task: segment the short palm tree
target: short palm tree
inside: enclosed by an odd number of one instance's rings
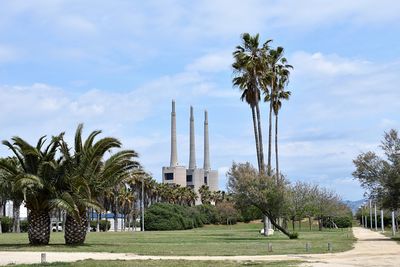
[[[45,245],[49,243],[50,231],[50,218],[49,213],[51,209],[50,203],[56,195],[56,185],[60,178],[58,170],[58,163],[55,159],[56,153],[63,135],[63,134],[53,138],[47,146],[44,145],[46,141],[45,137],[40,138],[36,146],[31,145],[20,137],[13,137],[12,142],[6,141],[1,142],[10,149],[14,154],[20,165],[17,169],[15,164],[7,164],[4,160],[1,164],[1,168],[14,175],[14,190],[18,192],[23,192],[25,204],[28,210],[28,236],[30,244],[35,245]]]
[[[136,152],[132,150],[123,150],[111,155],[106,161],[104,158],[107,152],[114,148],[120,148],[121,144],[117,139],[108,137],[95,141],[96,138],[102,131],[93,131],[83,143],[82,138],[82,133],[83,125],[79,124],[75,134],[75,140],[74,153],[70,154],[70,149],[65,141],[62,141],[60,146],[63,157],[61,164],[61,171],[63,175],[62,183],[58,184],[58,198],[52,201],[52,206],[64,209],[67,213],[65,227],[65,242],[70,245],[83,244],[86,238],[87,226],[87,212],[90,207],[100,212],[102,206],[98,201],[99,197],[107,190],[121,183],[128,177],[131,170],[139,167],[139,163],[132,159],[138,156]]]

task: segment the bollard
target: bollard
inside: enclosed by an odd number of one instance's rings
[[[306,252],[309,252],[311,247],[310,245],[311,244],[307,242],[306,245]]]
[[[272,244],[270,243],[267,244],[268,248],[268,252],[272,252],[273,251],[272,246]]]
[[[332,252],[332,245],[329,241],[328,246],[328,251],[331,252]]]
[[[42,265],[44,263],[46,263],[46,253],[41,253],[41,261]]]

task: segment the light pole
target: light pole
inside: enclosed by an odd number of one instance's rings
[[[378,230],[377,221],[377,214],[376,203],[374,203],[374,208],[375,222],[375,230],[377,231]]]
[[[384,217],[383,210],[382,208],[381,211],[381,229],[383,234],[384,232],[384,220],[383,215]]]
[[[373,229],[373,225],[372,212],[372,201],[370,198],[369,203],[370,218],[370,227],[371,231]]]
[[[396,233],[395,224],[395,215],[393,210],[392,213],[392,234],[394,237]]]
[[[361,205],[361,224],[363,228],[364,226],[364,209]]]
[[[142,186],[141,190],[142,188],[141,192],[142,190],[141,195],[142,195],[141,208],[142,212],[141,210],[142,227],[142,231],[144,231],[144,176],[142,176]]]

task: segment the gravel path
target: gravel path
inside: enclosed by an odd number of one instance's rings
[[[57,261],[66,262],[70,262],[87,259],[104,260],[143,260],[147,259],[200,260],[219,260],[242,261],[268,261],[291,260],[301,260],[306,262],[302,266],[362,266],[400,266],[400,245],[379,233],[358,227],[352,229],[357,240],[354,249],[346,252],[322,254],[273,255],[259,256],[147,256],[132,254],[108,253],[88,253],[84,252],[80,253],[58,252],[46,252],[46,258],[47,262],[53,262]],[[41,252],[18,252],[4,251],[0,253],[0,265],[28,263],[40,263],[41,259]]]

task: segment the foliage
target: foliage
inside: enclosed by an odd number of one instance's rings
[[[23,232],[27,232],[28,230],[28,221],[26,220],[21,220],[20,223],[20,231]]]
[[[99,220],[99,227],[101,232],[105,232],[109,230],[111,226],[111,223],[109,221],[103,220]],[[97,225],[97,221],[95,220],[91,221],[90,222],[91,231],[96,231]]]
[[[2,227],[2,232],[4,233],[11,232],[12,230],[12,226],[13,222],[12,218],[6,216],[2,216],[1,218],[0,216],[0,219]]]
[[[383,208],[388,208],[394,210],[400,208],[400,137],[397,130],[392,129],[388,132],[386,132],[380,146],[384,153],[385,158],[382,158],[375,153],[370,151],[360,154],[353,162],[356,168],[356,169],[353,173],[354,178],[357,179],[366,190],[370,198],[376,199]]]
[[[188,207],[175,204],[163,203],[156,203],[148,208],[145,212],[145,230],[181,230],[190,229],[201,226],[203,226],[198,224],[201,220],[199,213],[196,212]]]
[[[232,202],[225,201],[216,205],[216,209],[219,216],[220,220],[219,222],[222,224],[236,224],[236,221],[237,223],[239,217],[239,213]]]
[[[248,206],[246,207],[239,207],[238,210],[240,213],[240,221],[247,223],[254,220],[261,220],[263,215],[262,216],[261,210],[254,206]]]
[[[287,187],[286,182],[282,180],[278,183],[274,180],[272,176],[269,176],[263,173],[260,174],[250,163],[234,163],[227,174],[228,178],[228,190],[233,196],[236,203],[240,206],[254,206],[261,210],[264,215],[268,216],[274,226],[289,237],[290,233],[279,225],[277,224],[276,219],[283,214],[287,204]]]
[[[196,209],[200,212],[202,220],[203,220],[203,224],[218,224],[220,221],[219,215],[217,210],[215,206],[208,204],[204,204],[206,205],[200,205],[196,206]]]

